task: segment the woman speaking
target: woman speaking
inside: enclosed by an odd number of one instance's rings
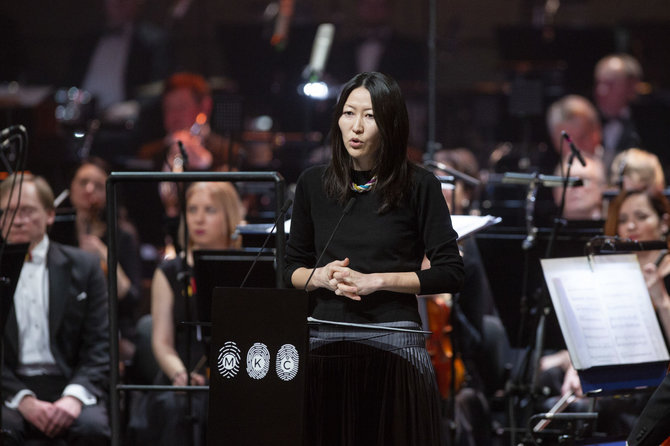
[[[312,317],[323,320],[364,324],[357,327],[323,324],[313,326],[310,332],[309,399],[307,414],[308,444],[333,445],[439,445],[441,440],[439,400],[433,369],[425,347],[415,295],[458,292],[463,280],[463,265],[440,184],[433,174],[411,163],[406,156],[409,127],[406,106],[397,83],[386,75],[373,72],[359,74],[345,84],[335,109],[330,131],[332,159],[328,165],[310,168],[303,173],[297,182],[290,235],[287,247],[285,282],[311,292]],[[420,270],[424,254],[430,261],[430,269]]]

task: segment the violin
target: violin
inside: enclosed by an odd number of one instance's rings
[[[442,399],[451,397],[452,387],[456,393],[462,386],[465,379],[465,368],[463,360],[457,354],[455,357],[451,339],[453,329],[451,322],[451,294],[442,294],[426,298],[426,305],[429,329],[432,333],[426,341],[426,347],[430,356],[435,372],[438,386]]]

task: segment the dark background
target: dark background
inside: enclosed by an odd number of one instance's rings
[[[563,0],[554,16],[543,15],[544,1],[524,0],[436,0],[437,56],[436,141],[446,147],[471,147],[485,168],[491,150],[508,141],[516,151],[542,150],[546,141],[543,113],[550,102],[567,93],[591,94],[593,63],[612,50],[630,52],[640,60],[645,71],[646,93],[639,100],[649,126],[664,127],[668,117],[670,74],[665,65],[670,55],[670,9],[665,1]],[[145,0],[141,18],[170,32],[179,68],[197,71],[228,86],[225,91],[241,101],[239,127],[244,128],[255,115],[268,114],[274,119],[276,131],[299,132],[319,131],[325,137],[333,101],[309,102],[297,94],[300,75],[309,58],[315,28],[322,22],[333,22],[336,26],[335,47],[357,33],[356,0],[296,0],[288,43],[281,51],[268,45],[275,21],[263,17],[269,1],[251,0],[222,1],[205,0],[193,1],[185,17],[177,23],[168,21],[172,1]],[[78,39],[103,25],[102,2],[78,0],[63,2],[36,0],[5,2],[0,11],[0,87],[6,94],[8,81],[18,81],[19,87],[46,85],[54,88],[68,86],[68,71]],[[417,66],[425,75],[427,31],[431,14],[429,1],[390,0],[392,11],[389,21],[393,30],[421,50],[406,60],[406,66]],[[48,111],[18,108],[0,94],[0,127],[20,122],[31,124],[31,133],[54,125]],[[31,160],[48,165],[72,155],[65,146],[37,140],[32,146]],[[326,70],[326,79],[338,84],[349,79],[342,74],[342,53],[332,52]],[[425,108],[428,86],[424,77],[404,91]],[[413,129],[412,142],[417,154],[425,151],[427,125]],[[667,164],[665,135],[661,132],[649,147]],[[134,149],[120,141],[115,150],[131,156]],[[161,126],[154,122],[152,128],[156,135]]]

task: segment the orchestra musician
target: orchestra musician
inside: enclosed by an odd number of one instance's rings
[[[185,260],[182,255],[165,261],[155,270],[151,288],[152,349],[160,370],[154,384],[179,386],[192,385],[205,385],[208,380],[203,359],[206,353],[204,343],[196,339],[194,330],[180,323],[195,314],[194,301],[191,297],[194,289],[194,282],[187,280],[189,286],[184,286],[184,272],[192,278],[193,250],[202,249],[231,249],[241,247],[241,237],[237,235],[236,228],[241,221],[243,208],[234,186],[228,182],[195,182],[186,190],[186,220],[188,229],[189,247]],[[204,445],[204,432],[202,428],[207,418],[207,394],[199,392],[187,394],[169,391],[144,393],[134,406],[131,428],[137,444],[183,445],[192,444],[189,440],[193,427],[192,422],[197,424],[198,445]],[[193,413],[185,416],[188,405],[187,397],[191,399]]]
[[[78,246],[83,250],[94,254],[99,258],[104,271],[107,266],[107,248],[106,196],[105,183],[110,171],[108,164],[100,158],[92,157],[82,161],[72,179],[70,187],[70,201],[76,213],[76,230]],[[134,336],[135,314],[141,291],[141,269],[139,251],[139,244],[135,228],[123,218],[118,218],[118,242],[117,254],[119,261],[117,268],[117,290],[119,306],[119,325],[122,337],[120,341],[122,362],[133,357],[134,347],[132,340]]]

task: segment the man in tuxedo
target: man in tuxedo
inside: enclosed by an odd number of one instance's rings
[[[0,184],[0,208],[4,211],[0,224],[3,237],[10,243],[29,243],[29,253],[23,265],[4,332],[5,357],[2,372],[2,425],[18,445],[29,439],[61,439],[72,445],[103,445],[108,443],[110,434],[106,404],[109,363],[108,317],[106,284],[99,260],[91,254],[49,240],[47,229],[55,217],[53,192],[44,179],[26,174],[21,182],[21,176],[12,175]]]
[[[602,121],[603,131],[603,145],[607,156],[605,161],[611,161],[616,153],[632,147],[640,147],[641,143],[631,109],[631,105],[637,97],[637,87],[642,77],[642,68],[636,59],[630,55],[621,53],[606,56],[597,63],[594,72],[594,100]]]

